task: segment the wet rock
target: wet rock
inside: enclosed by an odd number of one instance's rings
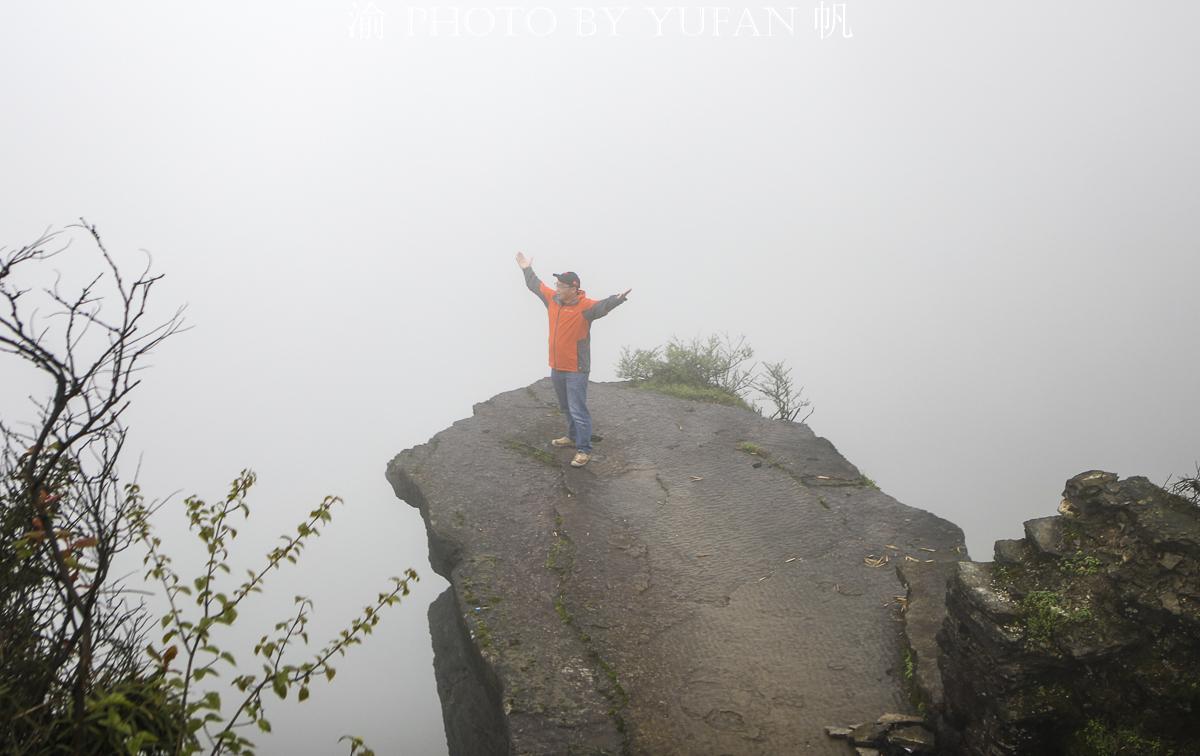
[[[1173,570],[1183,559],[1183,555],[1172,553],[1166,553],[1159,560],[1160,564],[1167,570]]]
[[[444,721],[449,752],[478,754],[482,756],[503,756],[509,753],[509,735],[504,717],[498,681],[488,673],[477,648],[471,643],[470,632],[458,612],[452,593],[446,592],[433,601],[428,610],[434,650],[434,671],[440,699],[454,702],[453,706],[443,708]]]
[[[1060,526],[1061,520],[1057,517],[1046,517],[1025,522],[1024,527],[1026,535],[1024,542],[1042,553],[1053,556],[1062,556],[1068,553],[1068,548],[1063,542],[1063,534]]]
[[[942,704],[944,694],[938,657],[937,634],[946,616],[945,596],[949,581],[957,571],[957,561],[930,562],[902,562],[896,569],[898,577],[906,589],[906,602],[902,613],[905,638],[908,646],[901,671],[906,683],[912,686],[910,698],[914,706],[927,706],[937,710]],[[906,716],[888,714],[884,717]]]
[[[890,713],[885,713],[877,719],[877,723],[890,727],[898,725],[924,724],[925,718],[918,715]]]
[[[891,730],[887,735],[887,744],[894,749],[902,749],[904,753],[921,754],[931,754],[936,752],[936,739],[934,733],[925,727],[918,725],[910,725]]]
[[[937,722],[942,748],[973,756],[1034,753],[1095,752],[1096,743],[1119,744],[1120,753],[1196,753],[1194,723],[1200,701],[1200,509],[1138,476],[1122,480],[1110,472],[1088,471],[1067,481],[1059,516],[1026,522],[1024,543],[997,542],[995,565],[962,563],[948,588],[946,618],[937,637],[946,702]]]
[[[994,547],[994,562],[1001,564],[1014,564],[1022,562],[1027,557],[1028,543],[1023,539],[1006,539],[996,541]]]
[[[605,439],[586,468],[570,468],[571,451],[549,446],[563,431],[549,379],[475,405],[474,414],[391,460],[386,474],[398,496],[421,511],[428,532],[431,565],[450,582],[451,614],[431,615],[431,622],[463,625],[442,636],[467,640],[447,674],[485,677],[473,694],[462,679],[444,688],[443,709],[454,756],[492,736],[497,749],[521,754],[606,753],[712,754],[845,753],[845,744],[826,737],[823,727],[830,722],[871,721],[906,696],[898,668],[904,647],[893,616],[901,586],[892,570],[871,568],[863,559],[890,544],[950,555],[962,550],[962,533],[955,525],[896,501],[875,487],[829,443],[801,424],[772,421],[742,409],[692,402],[606,382],[589,385],[590,410]],[[472,707],[490,705],[497,717],[484,734],[450,738],[450,730],[472,727],[471,718],[453,713],[467,699]]]
[[[871,746],[876,746],[882,744],[889,728],[887,725],[876,722],[870,722],[857,726],[852,732],[850,738],[854,745]]]
[[[936,752],[936,738],[929,724],[920,715],[885,713],[874,722],[845,727],[826,727],[826,734],[832,738],[849,738],[856,751],[870,751],[886,756],[906,756],[910,754],[931,754]]]

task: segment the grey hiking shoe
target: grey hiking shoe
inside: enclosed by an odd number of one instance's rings
[[[554,447],[574,447],[575,445],[571,438],[565,436],[551,440],[551,443]]]
[[[584,452],[577,452],[571,462],[571,466],[576,467],[582,467],[587,464],[590,459],[591,455]]]

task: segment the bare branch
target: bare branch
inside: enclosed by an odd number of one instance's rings
[[[127,280],[94,227],[80,221],[93,239],[102,266],[76,289],[69,289],[62,275],[44,269],[44,263],[67,252],[73,240],[65,231],[50,231],[18,250],[0,249],[0,351],[21,358],[51,381],[47,395],[31,400],[34,421],[0,424],[3,448],[0,452],[0,539],[16,547],[0,556],[0,628],[0,687],[11,704],[21,695],[26,716],[0,726],[0,742],[18,742],[34,736],[38,719],[73,718],[71,738],[81,744],[84,700],[99,680],[128,678],[143,666],[140,646],[145,620],[139,608],[123,601],[124,587],[108,575],[115,555],[129,546],[134,536],[130,514],[135,504],[122,490],[118,465],[127,435],[121,421],[139,381],[133,373],[160,342],[183,329],[182,307],[164,321],[147,326],[149,293],[159,276],[150,276],[149,267],[133,281]],[[36,285],[36,277],[49,274],[49,285]]]

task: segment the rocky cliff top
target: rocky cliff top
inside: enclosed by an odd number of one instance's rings
[[[947,617],[939,638],[946,706],[938,736],[964,754],[1072,753],[1077,754],[1200,754],[1196,730],[1200,709],[1200,508],[1141,477],[1120,478],[1111,472],[1089,471],[1068,479],[1058,515],[1025,522],[1025,538],[996,542],[994,563],[959,563],[945,603]]]
[[[614,383],[591,383],[589,401],[599,438],[591,464],[577,470],[568,465],[573,449],[553,450],[548,441],[564,433],[552,386],[545,379],[474,406],[474,414],[391,460],[386,474],[400,497],[420,510],[427,525],[433,566],[453,584],[431,613],[439,681],[452,753],[597,753],[710,754],[847,753],[848,745],[826,738],[823,727],[833,722],[874,721],[881,712],[912,710],[905,690],[896,598],[904,592],[892,568],[897,561],[954,561],[966,554],[959,527],[886,495],[808,426],[765,419],[745,410],[678,399]]]

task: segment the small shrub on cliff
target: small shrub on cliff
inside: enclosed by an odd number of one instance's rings
[[[756,372],[757,365],[744,366],[753,356],[753,350],[741,336],[735,343],[727,334],[721,338],[713,334],[707,340],[693,339],[690,343],[673,338],[668,344],[650,349],[634,349],[623,347],[617,368],[618,378],[631,381],[637,386],[683,398],[746,408],[763,414],[762,407],[750,398],[753,392],[759,395],[774,407],[770,418],[793,421],[812,403],[802,397],[803,388],[795,389],[790,370],[783,362],[763,364],[763,374]],[[799,421],[804,422],[810,414],[811,410]]]
[[[158,323],[150,322],[147,305],[159,277],[145,269],[138,275],[123,275],[94,228],[85,223],[46,235],[19,249],[0,248],[0,352],[31,369],[46,391],[33,402],[32,417],[0,421],[0,753],[123,753],[174,738],[173,719],[163,711],[176,703],[141,651],[148,619],[128,598],[111,568],[134,540],[128,517],[132,506],[118,475],[118,464],[127,434],[122,420],[146,360],[160,343],[182,329],[181,311]],[[68,287],[62,269],[81,276],[79,288]],[[71,249],[71,234],[84,240],[83,249]]]
[[[1169,480],[1163,487],[1170,492],[1183,498],[1195,505],[1200,506],[1200,462],[1196,467],[1196,471],[1194,475],[1190,477],[1181,477],[1173,483]]]

